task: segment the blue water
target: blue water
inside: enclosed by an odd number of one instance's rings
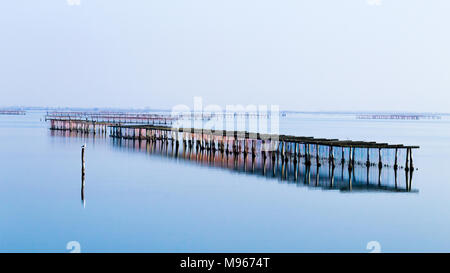
[[[0,220],[0,252],[68,252],[66,246],[69,241],[79,241],[82,252],[368,252],[366,246],[369,241],[379,241],[382,252],[419,251],[450,251],[450,212],[449,208],[450,176],[447,171],[450,153],[450,121],[446,119],[415,121],[357,120],[354,116],[334,115],[289,115],[281,120],[280,133],[307,136],[399,143],[422,146],[414,154],[415,170],[410,192],[386,190],[329,190],[321,180],[318,186],[282,180],[278,177],[264,176],[222,167],[211,167],[184,159],[149,151],[145,144],[123,142],[118,144],[108,137],[85,138],[78,136],[64,136],[50,131],[47,124],[40,120],[45,113],[33,112],[23,116],[0,116]],[[80,145],[87,143],[86,162],[85,200],[81,202]],[[392,186],[392,175],[386,174],[382,181]],[[399,171],[399,187],[404,187],[404,173]]]

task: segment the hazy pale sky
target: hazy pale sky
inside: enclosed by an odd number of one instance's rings
[[[204,104],[278,104],[283,110],[376,110],[449,112],[450,84],[450,0],[381,0],[381,5],[371,5],[371,0],[149,0],[80,0],[80,5],[69,5],[67,0],[11,0],[2,2],[0,10],[0,106],[17,105],[39,106],[132,107],[170,108],[181,103],[193,106],[193,96],[202,96]]]

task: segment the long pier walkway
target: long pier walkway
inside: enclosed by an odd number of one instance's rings
[[[255,157],[260,154],[263,158],[272,157],[280,157],[286,161],[296,161],[303,157],[306,165],[316,164],[320,166],[322,160],[327,160],[333,166],[338,163],[347,164],[349,169],[353,169],[357,165],[372,166],[376,165],[380,168],[386,167],[401,168],[412,171],[414,170],[413,157],[413,150],[420,146],[407,146],[400,144],[394,144],[360,141],[356,141],[283,135],[263,134],[239,131],[210,130],[194,128],[174,128],[166,126],[144,125],[111,125],[109,135],[114,138],[133,139],[162,140],[177,146],[183,145],[183,147],[200,151],[207,150],[230,154],[241,154]]]
[[[46,115],[46,121],[50,121],[50,130],[62,130],[79,132],[83,134],[98,133],[118,139],[128,139],[154,141],[158,140],[168,145],[173,145],[177,151],[181,149],[197,152],[208,151],[214,153],[231,154],[235,156],[256,157],[267,159],[297,162],[302,161],[304,165],[309,166],[314,164],[320,167],[325,162],[333,168],[338,164],[347,166],[350,171],[357,166],[377,166],[380,170],[384,167],[391,167],[395,169],[403,169],[410,172],[414,172],[413,151],[420,146],[408,146],[408,145],[320,138],[287,135],[265,134],[241,131],[210,130],[199,128],[174,128],[171,124],[178,119],[169,115],[138,113],[102,112],[53,112]]]

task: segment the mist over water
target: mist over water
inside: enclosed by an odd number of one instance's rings
[[[366,168],[362,166],[355,168],[355,175],[350,185],[347,168],[342,171],[337,165],[332,186],[328,167],[325,163],[318,172],[314,164],[308,172],[303,164],[296,165],[268,160],[265,165],[261,158],[224,158],[216,152],[214,156],[190,154],[182,149],[176,154],[171,146],[165,147],[160,142],[150,143],[145,141],[119,140],[99,135],[87,137],[81,134],[50,131],[47,124],[41,120],[45,112],[29,112],[24,116],[0,116],[1,173],[0,178],[0,216],[3,221],[0,227],[0,251],[68,252],[65,245],[70,241],[78,241],[83,252],[299,252],[368,252],[366,246],[369,241],[379,241],[383,252],[412,251],[449,251],[450,236],[447,232],[450,226],[450,213],[447,209],[450,190],[450,176],[447,170],[450,130],[448,119],[407,121],[383,120],[357,120],[354,115],[292,114],[280,118],[280,133],[301,136],[362,140],[422,146],[414,154],[415,171],[411,180],[411,188],[407,191],[405,171],[399,169],[396,188],[394,170],[384,167],[380,176],[377,168],[370,168],[368,182]],[[80,153],[82,144],[86,144],[86,177],[83,202],[81,198],[81,168]]]

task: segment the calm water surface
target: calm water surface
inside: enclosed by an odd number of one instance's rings
[[[345,178],[337,182],[338,188],[330,191],[322,177],[316,185],[305,185],[303,178],[298,181],[251,173],[251,165],[246,166],[250,171],[238,171],[221,166],[212,167],[179,157],[175,158],[156,150],[150,152],[145,143],[119,143],[109,138],[87,138],[66,136],[48,131],[48,125],[40,120],[45,113],[32,112],[24,116],[0,116],[0,203],[0,252],[68,252],[65,245],[70,241],[79,241],[82,252],[350,252],[368,252],[366,246],[369,241],[379,241],[383,252],[414,251],[450,251],[450,211],[449,207],[450,187],[449,161],[450,153],[450,121],[446,119],[417,121],[357,120],[352,116],[312,115],[289,116],[281,119],[281,133],[308,136],[409,144],[422,146],[414,154],[415,166],[420,170],[414,171],[410,193],[391,190],[376,190],[376,186],[358,189],[358,180],[353,191],[345,190]],[[87,163],[85,202],[81,202],[80,145],[87,143],[86,157]],[[393,187],[392,176],[387,169],[382,181]],[[399,171],[399,187],[404,188],[405,174]]]

